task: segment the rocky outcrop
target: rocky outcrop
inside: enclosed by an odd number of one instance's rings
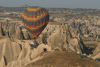
[[[52,33],[47,40],[47,43],[49,46],[50,44],[52,48],[58,48],[62,50],[69,50],[70,49],[78,53],[78,54],[82,54],[83,46],[83,44],[81,44],[80,39],[80,34],[76,35],[74,31],[74,30],[73,28],[70,32],[68,25],[63,23],[59,28],[59,29],[54,32],[56,33]]]
[[[93,59],[100,59],[100,42],[98,45],[91,56],[89,56]]]
[[[43,34],[40,34],[36,40],[38,43],[43,43]]]
[[[10,26],[9,31],[9,35],[10,37],[14,35],[16,32],[14,27],[12,26]]]
[[[82,54],[82,50],[80,49],[83,49],[83,46],[77,38],[73,38],[75,39],[71,39],[69,43],[69,47],[72,49],[74,49],[72,50],[78,53],[78,54]]]
[[[28,31],[25,31],[24,33],[24,37],[26,40],[30,38],[29,37]]]
[[[2,56],[0,63],[0,67],[3,67],[7,65],[6,60],[4,56]]]
[[[75,29],[73,28],[71,28],[70,31],[72,38],[76,38]]]
[[[23,34],[19,26],[16,31],[16,38],[19,39],[23,39]]]
[[[29,38],[32,39],[34,38],[32,36],[29,32]]]
[[[3,65],[1,66],[0,67],[5,66],[10,62],[14,60],[17,60],[17,58],[20,52],[21,52],[21,48],[20,45],[14,42],[12,42],[9,38],[5,38],[1,40],[0,41],[0,49],[1,47],[0,52],[0,58],[1,62],[0,60],[0,65]]]
[[[4,36],[4,33],[1,22],[0,24],[0,36]]]
[[[100,53],[100,42],[94,51],[93,54],[96,55],[99,53]]]
[[[62,49],[64,47],[65,49],[65,45],[67,50],[68,42],[66,41],[70,40],[71,35],[70,34],[67,24],[65,26],[64,22],[61,26],[60,25],[58,30],[57,30],[49,36],[47,40],[47,44],[52,46],[53,48],[58,47]]]
[[[26,64],[33,62],[41,58],[42,56],[40,58],[40,54],[45,51],[51,51],[51,47],[47,45],[43,44],[43,43],[38,45],[36,49],[35,46],[32,50],[30,44],[32,45],[35,43],[31,40],[22,40],[24,41],[14,38],[14,41],[11,41],[10,38],[6,37],[8,38],[1,39],[0,42],[0,67],[5,67],[3,66],[11,67],[15,67],[15,66],[19,67]]]

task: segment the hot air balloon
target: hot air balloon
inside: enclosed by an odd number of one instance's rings
[[[25,27],[29,32],[32,36],[34,40],[35,43],[36,41],[36,37],[40,36],[39,35],[40,33],[41,35],[41,33],[44,29],[48,23],[49,21],[49,15],[48,11],[44,8],[37,6],[39,7],[29,7],[22,12],[22,22]]]

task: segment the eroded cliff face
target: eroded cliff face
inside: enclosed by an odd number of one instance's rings
[[[41,59],[42,61],[44,56],[44,59],[47,55],[49,56],[49,53],[55,52],[50,45],[46,45],[42,43],[38,45],[37,45],[36,49],[34,46],[33,48],[29,45],[34,45],[34,44],[33,40],[22,40],[14,39],[13,42],[9,39],[11,38],[6,37],[8,38],[1,39],[0,42],[0,67],[26,67],[35,62],[36,62]],[[81,49],[82,47],[83,46],[79,43],[79,39],[76,38],[72,39],[69,41],[68,48],[69,46],[68,50],[71,49],[71,52],[75,51],[74,52],[73,57],[74,55],[74,54],[79,53],[77,54],[81,53],[80,47]],[[69,53],[66,55],[71,56],[69,55],[68,54],[70,54],[70,51],[65,52],[67,53]],[[50,55],[54,56],[54,54],[50,54]],[[61,50],[61,52],[64,52],[64,51]],[[62,56],[61,57],[64,59]],[[74,48],[75,47],[77,48]]]
[[[34,42],[31,40],[19,40],[14,38],[12,42],[11,40],[8,36],[7,38],[1,39],[0,42],[0,67],[6,67],[4,66],[9,67],[13,67],[17,66],[18,67],[31,62],[34,61],[35,61],[41,58],[43,56],[37,56],[40,54],[46,50],[47,51],[51,51],[51,47],[47,45],[43,44],[41,44],[37,45],[36,49],[35,47],[33,48],[30,46],[31,45],[29,44],[34,45]],[[36,58],[37,57],[37,59],[34,60],[34,58]]]
[[[48,52],[46,53],[51,52],[56,50],[54,49],[58,49],[62,51],[65,50],[69,51],[70,50],[76,52],[74,53],[82,54],[83,46],[80,41],[80,34],[76,35],[74,31],[74,29],[69,29],[68,25],[66,24],[62,24],[58,29],[52,32],[53,33],[47,32],[50,34],[40,34],[39,38],[37,39],[38,45],[34,45],[34,44],[33,40],[23,40],[23,37],[21,40],[20,36],[22,35],[21,32],[20,28],[18,28],[17,32],[16,30],[16,34],[15,36],[12,34],[15,38],[10,38],[6,36],[5,38],[1,38],[0,41],[0,67],[22,67],[27,66],[27,65],[36,61],[40,59],[42,59],[43,55],[44,57],[43,53],[44,55],[46,50]],[[30,45],[37,46],[35,47],[31,47]],[[47,38],[44,37],[46,36]],[[17,39],[16,37],[17,35]]]
[[[0,22],[0,36],[3,36],[4,35],[3,32],[2,26]]]
[[[6,65],[10,62],[14,60],[17,60],[17,58],[21,51],[21,48],[19,44],[14,42],[10,42],[12,41],[7,37],[8,38],[1,39],[0,42],[0,49],[1,47],[0,52],[0,59],[1,59],[0,63],[6,63],[4,64]],[[4,60],[3,61],[3,59],[4,59]],[[0,64],[1,65],[3,64]]]
[[[22,37],[24,37],[22,32],[20,28],[21,27],[17,27],[16,33],[16,37],[14,38],[21,39],[25,39]]]
[[[63,44],[67,44],[67,40],[69,36],[70,39],[70,36],[68,29],[65,29],[67,28],[63,25],[61,26],[59,26],[59,27],[55,32],[51,33],[52,34],[48,37],[47,41],[48,45],[51,45],[53,47],[59,47],[60,48]],[[67,35],[68,33],[69,35]]]
[[[10,37],[16,33],[16,32],[15,28],[11,25],[9,29],[9,35]]]

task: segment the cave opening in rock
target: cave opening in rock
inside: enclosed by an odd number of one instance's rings
[[[47,51],[47,49],[45,48],[42,50]]]

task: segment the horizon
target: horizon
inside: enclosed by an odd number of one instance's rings
[[[0,5],[0,6],[5,7],[19,7],[23,5],[27,5],[25,4],[32,6],[38,6],[48,8],[73,8],[71,9],[76,8],[90,9],[88,8],[93,9],[100,9],[100,3],[99,5],[100,1],[96,0],[90,0],[92,1],[88,0],[82,0],[84,1],[77,0],[73,1],[73,0],[68,1],[70,0],[52,0],[46,1],[48,0],[41,0],[43,1],[38,0],[32,1],[34,0],[27,0],[29,1],[25,0],[15,0],[17,1],[12,0],[8,0],[4,1],[6,0],[1,0]]]
[[[72,9],[97,9],[95,8],[72,8],[60,7],[42,7],[45,8],[61,8]],[[23,6],[16,6],[19,7],[25,6],[26,5],[21,5]],[[14,8],[10,6],[9,6],[8,8]],[[1,7],[7,7],[5,6],[0,6]],[[30,5],[27,6],[30,7]],[[41,7],[40,5],[39,7]],[[98,10],[99,10],[99,9],[98,8]],[[16,7],[15,7],[15,8],[16,8]]]

